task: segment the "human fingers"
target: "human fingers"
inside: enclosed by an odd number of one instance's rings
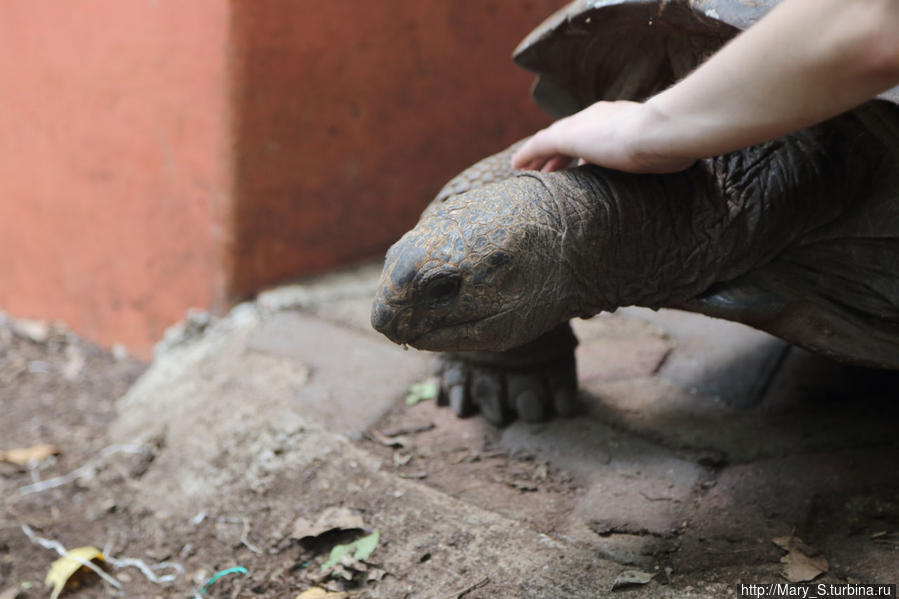
[[[514,153],[511,159],[512,168],[518,169],[539,170],[555,157],[564,153],[559,150],[556,136],[557,127],[554,125],[535,134]]]
[[[525,163],[519,167],[515,167],[521,170],[541,170],[546,163],[546,159],[542,157],[538,157],[530,160]]]
[[[551,158],[544,164],[540,170],[543,172],[551,172],[567,168],[572,163],[572,157],[563,155],[558,155]]]

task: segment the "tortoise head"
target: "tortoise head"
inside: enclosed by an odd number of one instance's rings
[[[540,307],[542,303],[553,304],[552,298],[541,298],[555,283],[546,280],[545,256],[552,253],[547,228],[523,214],[529,203],[508,193],[518,188],[506,182],[457,196],[431,206],[414,229],[407,233],[389,249],[371,314],[372,326],[395,342],[434,351],[483,349],[497,351],[521,345],[555,324]]]

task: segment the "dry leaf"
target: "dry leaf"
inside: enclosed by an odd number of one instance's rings
[[[386,447],[402,449],[407,449],[412,446],[411,439],[404,435],[400,435],[389,437],[375,430],[369,430],[368,434],[372,440]]]
[[[19,595],[20,590],[18,586],[14,586],[6,589],[0,592],[0,599],[16,599]]]
[[[615,590],[636,585],[644,585],[650,582],[655,576],[655,574],[634,570],[624,570],[616,578],[610,590]]]
[[[387,437],[391,437],[404,436],[422,433],[432,430],[436,428],[436,424],[432,422],[428,422],[420,424],[405,426],[399,426],[392,428],[384,429],[380,432]]]
[[[370,567],[367,573],[366,582],[377,582],[382,580],[387,574],[385,570],[378,568],[374,567]]]
[[[809,546],[800,538],[793,536],[786,536],[782,537],[777,537],[772,539],[772,542],[787,551],[797,550],[808,555],[816,555],[818,552]]]
[[[890,532],[884,531],[880,533],[875,533],[872,537],[875,543],[891,545],[895,546],[899,546],[899,532]]]
[[[355,560],[351,556],[345,555],[340,558],[340,562],[334,565],[330,569],[330,576],[333,578],[341,578],[347,581],[352,581],[357,574],[363,573],[367,573],[368,567],[365,563]]]
[[[0,451],[0,460],[20,466],[25,466],[32,461],[41,461],[59,453],[58,448],[51,444],[42,444],[27,448],[17,448],[4,451]]]
[[[814,556],[816,552],[797,537],[779,537],[771,540],[777,545],[788,552],[780,561],[784,566],[781,574],[788,582],[808,582],[828,571],[829,565],[827,559],[822,555]]]
[[[68,551],[68,555],[60,558],[53,562],[45,578],[45,584],[50,585],[53,587],[50,599],[57,599],[64,588],[66,583],[71,577],[76,572],[83,567],[83,562],[88,562],[95,559],[103,560],[102,553],[98,549],[88,546],[73,549]]]
[[[784,566],[782,574],[784,578],[790,582],[807,582],[828,571],[829,564],[825,556],[809,557],[798,551],[792,551],[780,559]]]
[[[342,507],[331,507],[324,510],[313,524],[303,518],[299,518],[295,521],[290,537],[300,539],[306,537],[316,537],[330,530],[337,529],[364,529],[365,525],[361,515],[351,509]]]
[[[404,453],[397,451],[393,453],[393,463],[395,467],[400,467],[405,465],[409,463],[412,459],[412,454],[408,453]]]
[[[318,587],[313,587],[296,596],[296,599],[346,599],[349,595],[345,592],[330,592]]]
[[[376,582],[382,580],[387,573],[379,567],[369,564],[349,555],[344,555],[340,558],[340,562],[332,567],[329,574],[333,578],[341,578],[347,581],[355,581]]]

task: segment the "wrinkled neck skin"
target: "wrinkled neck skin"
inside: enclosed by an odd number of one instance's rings
[[[707,290],[713,283],[730,280],[766,263],[807,232],[835,220],[864,192],[869,173],[879,160],[859,139],[857,116],[852,114],[779,140],[701,162],[682,173],[666,175],[632,175],[591,166],[555,173],[522,175],[540,180],[534,189],[549,210],[559,214],[560,248],[579,293],[579,312],[569,312],[569,316],[590,315],[624,306],[677,307]]]

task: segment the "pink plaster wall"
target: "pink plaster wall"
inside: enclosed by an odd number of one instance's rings
[[[84,0],[65,1],[9,0],[0,3],[0,308],[17,316],[62,319],[78,332],[106,344],[121,342],[146,356],[152,342],[189,307],[222,306],[225,277],[221,267],[223,244],[228,238],[227,215],[230,191],[227,57],[229,5],[219,0],[162,1]]]
[[[15,316],[62,320],[79,333],[108,345],[118,342],[147,357],[154,342],[191,307],[218,310],[269,285],[378,256],[409,226],[442,183],[463,167],[547,123],[527,95],[532,76],[514,67],[509,56],[521,37],[565,1],[331,0],[6,0],[0,4],[0,309]]]

